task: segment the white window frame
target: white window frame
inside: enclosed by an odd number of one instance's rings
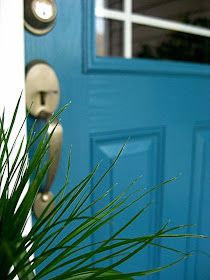
[[[118,11],[109,9],[102,7],[96,7],[95,12],[95,16],[101,18],[116,20],[123,21],[124,23],[124,47],[123,52],[125,58],[132,58],[132,23],[158,28],[190,34],[197,35],[205,37],[210,37],[210,29],[196,26],[190,24],[186,24],[175,21],[158,18],[155,17],[132,13],[132,0],[124,0],[124,11]]]

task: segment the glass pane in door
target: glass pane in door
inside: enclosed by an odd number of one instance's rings
[[[108,19],[98,18],[96,20],[96,52],[97,56],[123,56],[123,25],[122,21],[112,20]]]
[[[155,28],[136,24],[133,24],[133,57],[140,58],[149,58],[165,60],[171,60],[192,62],[205,63],[210,63],[210,38],[203,37],[194,35],[162,29]]]
[[[95,0],[96,4],[96,8],[104,8],[116,10],[123,10],[123,2],[125,1],[121,0]]]
[[[133,0],[133,13],[166,19],[170,19],[171,20],[203,27],[210,27],[210,0],[168,0],[140,0],[142,1],[137,0]]]

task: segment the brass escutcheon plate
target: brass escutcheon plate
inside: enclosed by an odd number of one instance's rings
[[[47,115],[52,115],[55,111],[58,106],[60,98],[60,91],[59,82],[57,76],[55,72],[50,65],[45,62],[41,61],[32,61],[26,68],[26,78],[25,82],[26,96],[26,106],[28,110],[32,116],[42,118],[41,114],[43,111]]]

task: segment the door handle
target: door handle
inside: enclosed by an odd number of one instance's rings
[[[54,180],[57,170],[59,162],[61,152],[62,142],[63,131],[62,126],[56,118],[52,123],[49,124],[49,127],[47,132],[49,137],[51,134],[51,138],[49,144],[49,148],[48,152],[49,156],[49,160],[51,161],[51,164],[48,171],[47,176],[46,182],[43,189],[43,197],[45,194],[45,200],[49,200],[47,198],[47,194],[50,190],[52,184]]]
[[[54,119],[49,125],[47,132],[48,136],[50,137],[48,153],[48,159],[51,163],[50,165],[47,173],[45,182],[42,189],[37,195],[35,201],[34,200],[33,210],[36,217],[39,218],[49,203],[51,203],[49,208],[46,214],[50,213],[54,208],[54,201],[51,201],[55,198],[53,194],[50,190],[56,174],[60,158],[62,145],[63,131],[62,126],[57,119]],[[46,112],[41,112],[40,116],[46,116]],[[50,118],[49,117],[45,119],[47,120],[46,121]]]
[[[26,69],[26,106],[29,111],[31,115],[46,122],[48,122],[50,118],[53,114],[58,106],[60,95],[59,83],[56,74],[52,68],[46,62],[40,61],[35,61],[30,63]],[[50,190],[56,174],[59,162],[61,151],[62,144],[63,130],[61,125],[56,117],[49,125],[47,133],[50,138],[49,142],[48,157],[49,161],[51,161],[48,171],[46,175],[46,179],[43,185],[42,190],[38,193],[34,203],[33,208],[35,214],[37,218],[41,215],[49,203],[51,202],[50,206],[46,214],[50,212],[54,207],[53,194]]]

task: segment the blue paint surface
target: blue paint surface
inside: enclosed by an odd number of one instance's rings
[[[114,58],[95,58],[93,0],[63,0],[57,1],[58,9],[58,15],[56,27],[48,34],[40,37],[25,32],[26,52],[26,63],[36,59],[43,59],[53,66],[59,78],[61,89],[61,106],[72,100],[70,108],[62,114],[61,120],[64,130],[64,140],[60,167],[53,185],[53,191],[58,192],[65,177],[65,169],[67,165],[67,154],[72,144],[72,157],[71,186],[85,176],[99,161],[103,159],[102,167],[108,166],[129,136],[130,140],[117,166],[105,180],[98,194],[114,183],[118,183],[117,187],[111,193],[107,201],[111,200],[119,193],[137,176],[144,175],[134,189],[138,190],[151,187],[167,179],[179,175],[178,180],[167,186],[159,192],[141,202],[139,208],[149,201],[155,201],[150,210],[135,223],[132,229],[125,231],[129,237],[152,232],[162,224],[170,220],[170,225],[185,224],[193,223],[198,225],[191,232],[210,235],[209,213],[210,209],[210,178],[209,174],[210,166],[210,66],[198,64],[135,59],[129,60]],[[209,259],[205,254],[198,253],[187,261],[151,277],[146,277],[142,279],[177,280],[210,280]],[[149,268],[154,265],[164,265],[175,259],[175,254],[149,249],[135,257],[126,264],[122,264],[119,268],[123,271],[130,271]],[[164,245],[184,250],[210,251],[210,242],[202,240],[187,241],[165,240]],[[136,209],[132,207],[122,219],[118,219],[105,230],[97,235],[93,236],[92,240],[98,240],[102,237],[108,237],[134,213]]]

